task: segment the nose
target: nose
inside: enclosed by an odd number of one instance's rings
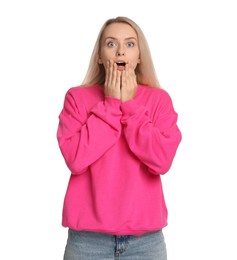
[[[124,52],[117,52],[117,56],[124,56],[125,55]]]
[[[123,47],[121,45],[119,46],[118,47],[117,52],[117,56],[124,56],[125,54]]]

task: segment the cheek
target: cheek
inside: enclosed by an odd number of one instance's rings
[[[132,58],[134,62],[139,63],[140,63],[140,53],[138,51],[134,51],[132,55]]]
[[[136,65],[140,63],[140,58],[137,56],[133,58],[133,63]]]
[[[104,59],[108,59],[112,57],[114,57],[115,50],[113,49],[105,49],[107,50],[102,50],[101,53],[101,58]]]

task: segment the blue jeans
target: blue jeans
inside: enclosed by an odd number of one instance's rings
[[[107,234],[92,232],[77,231],[70,229],[68,231],[68,238],[66,247],[64,255],[64,260],[132,260],[167,260],[166,247],[163,234],[161,230],[154,232],[147,233],[141,236],[133,236],[129,235],[125,236],[116,236]]]

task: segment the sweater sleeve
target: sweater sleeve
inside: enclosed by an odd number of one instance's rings
[[[124,126],[124,134],[131,151],[138,157],[140,161],[146,165],[152,174],[165,174],[170,168],[177,149],[181,139],[181,133],[177,125],[177,114],[173,108],[172,102],[168,94],[165,92],[167,94],[162,96],[160,104],[157,107],[152,118],[147,108],[143,106],[139,106],[136,102],[136,100],[131,100],[123,103],[121,107],[123,115],[121,121]]]
[[[107,97],[102,101],[99,102],[87,113],[82,100],[77,97],[77,101],[76,103],[75,98],[69,89],[65,97],[64,105],[59,117],[59,121],[57,133],[57,137],[60,149],[67,165],[73,174],[82,174],[87,168],[90,165],[103,155],[118,139],[121,133],[121,124],[120,120],[121,116],[120,105],[121,101],[114,98]]]

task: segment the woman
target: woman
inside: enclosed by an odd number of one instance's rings
[[[64,260],[113,259],[129,259],[166,260],[166,247],[162,230],[167,224],[167,210],[162,189],[161,176],[169,170],[181,140],[181,133],[177,125],[177,114],[173,107],[172,101],[168,93],[161,88],[157,79],[149,48],[142,30],[135,22],[126,17],[118,17],[106,21],[100,30],[92,55],[86,77],[80,86],[70,88],[66,94],[63,108],[60,114],[57,135],[60,149],[71,174],[64,202],[62,225],[69,228],[67,243],[64,256]]]

